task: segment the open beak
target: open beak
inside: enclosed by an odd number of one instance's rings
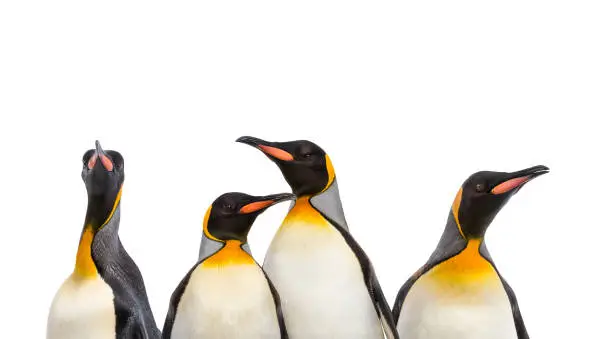
[[[252,201],[249,202],[243,206],[240,210],[240,214],[247,214],[257,212],[262,212],[269,207],[274,205],[280,202],[290,200],[296,200],[296,195],[289,193],[280,193],[282,194],[277,194],[259,197],[253,197]]]
[[[114,167],[112,160],[108,157],[102,148],[100,143],[97,139],[95,142],[95,152],[89,160],[87,166],[91,170],[95,167],[96,163],[100,162],[103,167],[108,171],[112,171]]]
[[[274,159],[285,161],[293,161],[294,159],[292,154],[280,148],[274,143],[269,142],[256,138],[248,136],[244,136],[237,139],[236,141],[242,143],[252,146],[260,150],[268,156]]]
[[[525,184],[531,180],[541,175],[545,174],[549,172],[549,168],[542,165],[536,166],[512,173],[508,173],[506,177],[489,192],[495,195],[502,194],[512,191],[517,191]]]

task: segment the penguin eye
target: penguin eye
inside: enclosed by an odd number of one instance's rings
[[[476,191],[480,193],[484,192],[484,184],[482,184],[480,183],[476,185]]]
[[[223,210],[229,212],[233,211],[234,209],[234,205],[230,203],[224,203],[222,206]]]
[[[307,159],[312,157],[312,153],[307,153],[302,155],[303,157],[303,158]]]

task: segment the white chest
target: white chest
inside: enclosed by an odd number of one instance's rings
[[[99,277],[91,279],[79,279],[71,277],[66,280],[57,293],[52,304],[47,327],[47,339],[115,339],[115,313],[113,301],[114,296],[111,288]]]
[[[486,279],[478,279],[468,282],[441,282],[427,273],[415,283],[405,299],[397,326],[401,338],[426,339],[516,339],[517,336],[510,304],[502,284],[496,275]]]
[[[172,331],[172,338],[181,339],[202,339],[206,338],[217,339],[269,339],[280,338],[280,332],[275,304],[266,279],[258,265],[237,265],[220,268],[211,268],[199,267],[193,272],[178,306],[177,313]]]
[[[264,268],[275,285],[281,297],[283,310],[289,334],[292,339],[306,338],[310,339],[323,338],[351,339],[362,338],[384,338],[379,320],[363,279],[363,274],[358,260],[339,232],[330,225],[314,225],[297,221],[290,225],[284,225],[276,235],[267,253]]]

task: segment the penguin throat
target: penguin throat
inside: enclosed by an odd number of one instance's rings
[[[489,224],[487,223],[462,223],[460,227],[463,235],[465,239],[470,240],[483,240],[486,234]]]
[[[122,186],[116,195],[102,195],[100,196],[88,195],[88,204],[85,221],[85,225],[92,227],[95,232],[96,232],[107,224],[113,217],[119,206],[122,194]]]
[[[458,254],[448,259],[432,269],[432,275],[439,281],[444,281],[456,283],[466,283],[488,277],[495,272],[491,265],[480,253],[481,240],[473,239],[467,241],[467,246]]]
[[[237,240],[228,240],[222,248],[207,259],[202,262],[202,266],[206,268],[220,268],[239,265],[251,265],[255,263],[254,259],[242,248],[242,243]]]
[[[94,239],[96,233],[111,221],[118,210],[121,198],[122,189],[120,189],[116,196],[111,200],[105,197],[89,196],[85,223],[80,240],[77,252],[74,272],[74,276],[81,279],[89,279],[94,278],[98,275],[98,271],[92,256],[92,246]]]
[[[474,222],[461,222],[456,209],[452,207],[451,211],[452,219],[449,218],[449,222],[452,222],[462,237],[467,240],[480,240],[484,239],[489,223],[483,222],[476,223]]]
[[[321,227],[326,228],[329,226],[329,222],[313,207],[310,201],[311,196],[303,196],[298,198],[283,222],[282,227],[290,227],[296,225],[304,225],[310,227]]]

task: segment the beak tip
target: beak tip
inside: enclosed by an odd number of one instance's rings
[[[242,136],[238,138],[235,141],[240,143],[251,144],[253,143],[254,138],[249,136]]]
[[[545,174],[550,172],[550,168],[548,167],[543,165],[539,165],[534,168],[533,175],[537,176]]]
[[[95,146],[96,152],[100,154],[101,153],[103,153],[103,150],[99,141],[100,140],[95,140]]]
[[[250,136],[242,136],[234,140],[237,142],[249,145],[254,147],[258,147],[260,145],[266,145],[267,143],[266,141]]]

